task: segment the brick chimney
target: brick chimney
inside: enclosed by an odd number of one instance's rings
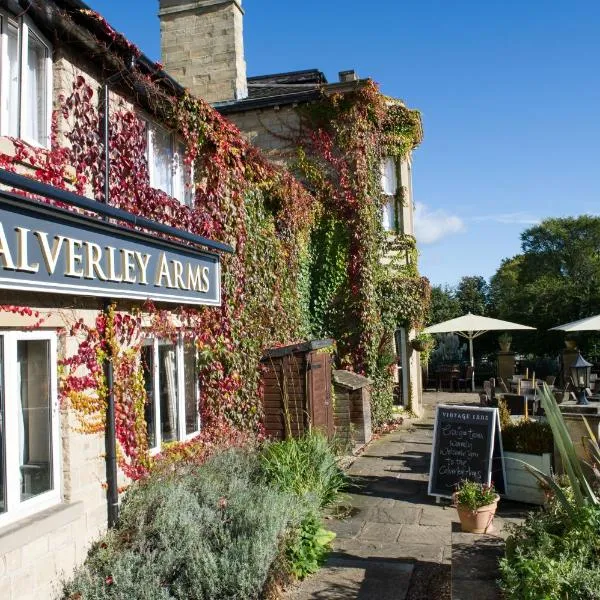
[[[159,11],[161,34],[161,46],[162,62],[166,71],[191,92],[211,103],[216,102],[242,99],[248,96],[243,43],[243,10],[241,4],[242,0],[159,0]]]

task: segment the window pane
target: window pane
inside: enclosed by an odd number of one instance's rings
[[[0,512],[6,512],[6,497],[5,484],[6,480],[5,461],[5,416],[4,371],[4,365],[3,346],[0,342]]]
[[[47,49],[36,36],[30,32],[28,40],[28,62],[27,66],[28,78],[27,88],[25,92],[27,100],[26,111],[23,123],[23,136],[45,145],[47,141],[47,92],[46,67]]]
[[[150,165],[152,170],[152,186],[162,190],[168,194],[173,196],[173,155],[171,145],[171,137],[168,132],[156,126],[152,126],[150,138],[152,146],[152,164]]]
[[[174,344],[161,344],[158,351],[159,369],[160,417],[162,442],[167,442],[177,440],[177,372],[176,349]]]
[[[194,433],[199,430],[198,411],[198,375],[196,367],[196,350],[194,344],[190,343],[186,343],[184,347],[184,366],[185,388],[185,427],[186,435]]]
[[[21,501],[50,490],[53,488],[52,475],[52,408],[50,382],[50,342],[46,340],[18,340],[17,345],[17,368],[18,388],[20,397],[18,406],[19,450],[21,477]]]
[[[19,36],[17,27],[9,23],[7,29],[8,76],[8,92],[6,96],[8,124],[5,130],[9,136],[18,137],[19,133]]]
[[[383,207],[383,229],[386,231],[395,231],[395,199],[392,197],[387,200]]]
[[[381,169],[382,173],[382,177],[381,180],[383,193],[387,195],[395,195],[397,190],[397,181],[395,159],[393,158],[387,158],[383,160]]]
[[[153,345],[143,345],[141,352],[141,357],[144,379],[144,384],[146,393],[145,416],[147,427],[148,444],[150,448],[156,447],[156,428],[154,394],[154,376]]]

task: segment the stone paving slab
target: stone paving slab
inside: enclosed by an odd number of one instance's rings
[[[412,564],[399,562],[350,558],[333,558],[327,567],[320,571],[319,577],[308,581],[289,595],[290,600],[307,600],[311,599],[328,600],[347,600],[351,598],[356,598],[362,600],[405,600],[413,568]]]
[[[455,510],[444,505],[436,505],[435,500],[427,495],[427,486],[433,430],[434,403],[447,400],[439,395],[428,395],[430,404],[423,419],[373,441],[346,471],[352,478],[352,485],[343,502],[346,507],[351,507],[345,519],[328,518],[324,525],[335,532],[334,551],[324,569],[287,593],[286,600],[349,600],[353,598],[364,600],[449,600],[450,564],[452,557],[452,523],[456,518]],[[465,399],[457,394],[452,394],[451,402],[464,405]],[[485,600],[477,589],[477,600]]]

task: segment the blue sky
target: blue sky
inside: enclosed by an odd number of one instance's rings
[[[546,217],[600,213],[600,86],[598,63],[600,56],[600,2],[551,0],[427,1],[408,3],[391,0],[360,2],[356,0],[307,0],[298,3],[281,0],[245,0],[245,49],[249,76],[314,67],[323,70],[330,81],[336,81],[338,71],[354,68],[361,77],[373,77],[386,93],[403,99],[407,105],[422,110],[425,132],[424,142],[414,155],[413,169],[421,271],[435,283],[455,284],[463,275],[492,276],[502,259],[519,252],[521,231]],[[89,4],[154,60],[160,58],[158,3],[153,0],[88,0]]]

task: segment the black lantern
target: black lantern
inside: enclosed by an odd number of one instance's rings
[[[579,351],[576,361],[571,367],[571,375],[577,389],[579,391],[577,404],[583,405],[587,405],[588,403],[585,390],[589,387],[591,369],[592,365],[583,358]]]

